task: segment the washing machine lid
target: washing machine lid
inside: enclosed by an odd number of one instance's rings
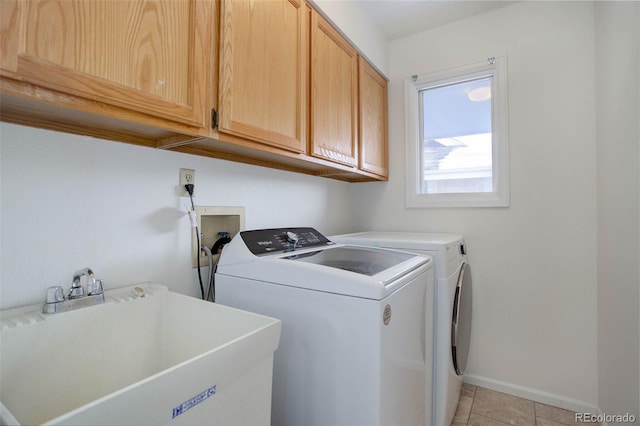
[[[303,262],[341,269],[368,276],[373,276],[413,258],[415,255],[399,251],[383,250],[369,248],[349,246],[338,246],[328,250],[320,250],[291,255],[283,258],[284,259]]]
[[[337,294],[380,300],[390,294],[433,266],[432,258],[386,249],[357,247],[333,243],[312,228],[287,228],[240,232],[224,249],[218,264],[217,274],[260,281],[266,284],[277,284]]]

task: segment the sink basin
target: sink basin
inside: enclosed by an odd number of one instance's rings
[[[56,314],[41,314],[42,304],[0,312],[0,424],[141,425],[179,424],[192,425],[270,425],[273,354],[278,345],[281,325],[279,320],[227,307],[171,292],[166,287],[155,284],[142,284],[137,286],[106,291],[104,304]]]

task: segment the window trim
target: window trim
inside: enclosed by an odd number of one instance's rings
[[[509,207],[509,177],[508,122],[506,57],[496,57],[480,62],[405,79],[405,104],[406,174],[405,185],[406,193],[405,200],[407,208],[492,207]],[[422,186],[420,169],[421,165],[420,123],[419,114],[421,109],[419,104],[420,90],[478,78],[485,76],[493,76],[492,93],[492,151],[493,191],[480,193],[428,194],[419,193]]]

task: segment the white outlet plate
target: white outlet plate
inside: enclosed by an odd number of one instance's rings
[[[184,196],[188,196],[189,195],[185,188],[185,184],[195,184],[195,170],[182,168],[180,170],[180,175],[179,184],[181,189]]]

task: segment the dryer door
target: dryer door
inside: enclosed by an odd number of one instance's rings
[[[453,307],[451,337],[453,365],[457,374],[462,375],[466,369],[469,347],[471,328],[471,312],[472,308],[471,277],[470,267],[467,263],[463,263],[460,272],[456,289]]]

